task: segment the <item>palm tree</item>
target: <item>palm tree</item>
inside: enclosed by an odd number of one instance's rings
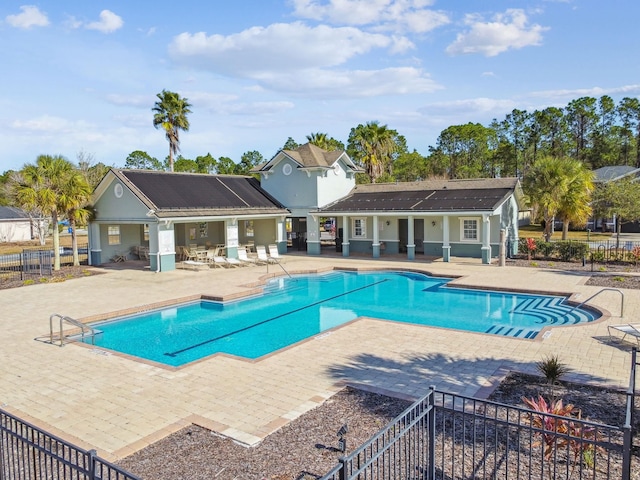
[[[178,153],[180,144],[179,135],[179,131],[188,131],[190,126],[187,115],[191,113],[190,107],[192,106],[186,98],[182,98],[179,94],[169,91],[163,90],[157,96],[158,100],[152,109],[154,113],[153,124],[156,129],[160,127],[165,131],[167,139],[169,143],[169,161],[170,171],[173,171],[174,163],[173,156]]]
[[[590,210],[589,204],[591,192],[593,188],[592,176],[578,160],[560,157],[545,156],[539,158],[528,171],[523,183],[524,189],[532,204],[536,205],[541,210],[544,223],[544,237],[547,242],[551,239],[553,223],[556,216],[564,217],[567,226],[570,220],[582,221]]]
[[[558,216],[563,222],[562,241],[567,239],[569,224],[572,223],[580,225],[584,225],[589,218],[592,212],[591,199],[594,188],[594,176],[593,172],[585,167],[584,164],[576,160],[567,160],[564,167],[568,178],[567,189],[562,198],[560,207],[558,212]]]
[[[319,133],[312,133],[306,136],[308,142],[324,150],[329,150],[330,148],[328,142],[327,134],[318,132]]]
[[[76,227],[77,222],[85,223],[92,214],[94,210],[88,205],[92,194],[92,188],[87,178],[80,171],[72,170],[67,175],[63,182],[58,201],[61,210],[65,212],[71,229],[72,240],[73,266],[79,266],[79,262]]]
[[[365,125],[360,124],[357,128],[352,129],[349,138],[348,152],[350,156],[364,166],[368,175],[373,183],[384,174],[388,166],[391,162],[392,155],[398,151],[398,145],[396,142],[397,132],[388,128],[386,125],[379,125],[377,121],[369,122]]]
[[[60,270],[60,244],[58,226],[60,213],[66,211],[60,200],[63,198],[64,186],[74,169],[73,165],[62,156],[39,155],[35,164],[29,164],[25,166],[17,177],[14,187],[14,195],[18,204],[28,210],[37,210],[49,213],[52,220],[54,256],[54,270]]]

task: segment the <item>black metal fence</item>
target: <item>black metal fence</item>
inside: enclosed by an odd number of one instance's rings
[[[97,456],[95,450],[86,451],[40,429],[0,409],[0,479],[5,480],[141,480],[136,476],[132,475],[111,463]]]
[[[636,366],[636,353],[634,349],[633,353],[632,378],[627,395],[627,416],[623,428],[585,421],[574,417],[527,409],[431,390],[427,396],[415,403],[366,443],[344,458],[320,480],[382,479],[429,480],[492,478],[490,479],[619,479],[626,480],[640,478],[640,466],[637,455],[633,455],[633,421]]]
[[[640,260],[640,242],[626,241],[616,239],[599,241],[575,240],[554,240],[547,242],[540,239],[519,238],[518,253],[523,256],[527,256],[532,259],[570,261],[585,261],[597,263],[627,263],[638,264]]]
[[[20,253],[0,255],[0,282],[10,280],[27,280],[31,278],[51,276],[53,272],[54,253],[53,250],[46,248],[26,248]],[[60,247],[60,265],[73,265],[73,250],[69,247]],[[84,265],[88,264],[88,245],[78,245],[78,253],[80,264]]]

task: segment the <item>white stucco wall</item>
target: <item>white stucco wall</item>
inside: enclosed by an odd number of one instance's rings
[[[27,241],[31,240],[31,230],[30,221],[18,220],[13,221],[0,221],[0,242],[14,242]]]

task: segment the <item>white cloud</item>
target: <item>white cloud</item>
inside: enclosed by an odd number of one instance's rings
[[[31,132],[58,133],[71,131],[71,123],[67,120],[63,118],[47,115],[42,115],[42,116],[26,120],[15,120],[9,125],[14,129],[22,131]]]
[[[488,57],[495,56],[510,49],[518,49],[528,46],[536,46],[542,44],[542,33],[548,29],[537,24],[529,25],[527,17],[522,9],[509,9],[505,13],[495,15],[493,21],[485,22],[479,15],[467,15],[464,23],[470,27],[466,32],[458,34],[456,40],[446,48],[446,52],[452,55],[480,53]]]
[[[116,105],[121,106],[144,107],[152,108],[154,104],[157,99],[152,95],[134,95],[112,94],[108,94],[106,97],[107,102]]]
[[[273,24],[267,27],[254,27],[230,36],[183,33],[174,38],[168,49],[171,58],[178,63],[233,77],[247,78],[257,82],[259,88],[316,97],[320,95],[332,97],[359,96],[432,92],[440,87],[421,70],[413,68],[394,68],[351,71],[345,68],[339,71],[335,68],[376,49],[384,48],[393,53],[407,51],[415,46],[405,37],[365,32],[352,26],[335,28],[324,25],[312,27],[300,22]]]
[[[422,0],[293,0],[294,15],[308,19],[342,25],[356,25],[361,26],[368,25],[384,30],[422,33],[427,32],[450,22],[449,16],[442,12],[426,9],[434,2]]]
[[[398,47],[400,42],[384,35],[367,33],[352,27],[333,28],[326,26],[311,27],[299,22],[289,24],[273,24],[267,27],[253,27],[236,34],[225,36],[216,34],[208,36],[203,32],[191,34],[183,33],[175,37],[169,47],[169,54],[177,62],[207,69],[215,72],[236,76],[250,76],[259,72],[282,71],[295,71],[307,68],[329,67],[339,65],[357,55],[364,54],[375,48]]]
[[[295,75],[280,75],[276,72],[261,77],[260,81],[265,85],[274,90],[320,98],[347,98],[424,93],[430,93],[443,88],[421,70],[411,67],[401,67],[376,70],[347,70],[341,71],[331,70],[311,69],[299,72]]]
[[[605,95],[615,95],[640,94],[640,84],[633,84],[618,87],[608,88],[595,87],[579,89],[573,89],[551,90],[533,92],[529,95],[533,97],[556,98],[567,98],[572,99],[585,96],[598,97]]]
[[[39,10],[36,6],[28,5],[19,7],[23,13],[12,15],[8,15],[5,19],[7,23],[16,28],[28,29],[32,27],[41,27],[49,25],[49,21],[47,15]]]
[[[89,23],[85,25],[85,28],[92,30],[96,30],[105,33],[111,33],[121,28],[124,23],[121,17],[114,13],[108,10],[104,10],[100,12],[100,20],[98,21]]]
[[[427,117],[440,120],[445,120],[450,124],[454,124],[467,123],[471,120],[482,122],[486,118],[497,117],[511,111],[518,106],[515,101],[508,99],[497,99],[482,97],[481,98],[467,99],[444,102],[437,102],[423,106],[417,110]]]

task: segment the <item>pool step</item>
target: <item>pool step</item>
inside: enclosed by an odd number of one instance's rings
[[[488,329],[484,332],[491,334],[511,337],[518,338],[531,339],[535,338],[539,331],[526,328],[494,325]]]
[[[549,298],[545,297],[527,299],[520,303],[516,308],[512,310],[512,313],[526,314],[539,318],[538,323],[542,324],[559,325],[566,325],[592,321],[593,319],[590,315],[583,311],[579,310],[572,310],[573,307],[564,303],[564,298],[553,297]]]

